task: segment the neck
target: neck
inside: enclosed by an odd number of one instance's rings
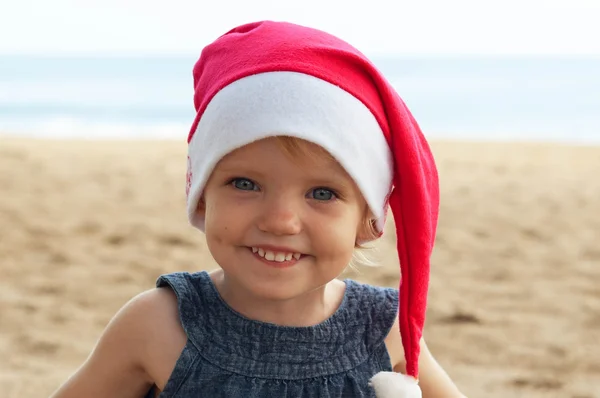
[[[252,320],[290,327],[304,327],[316,325],[324,321],[333,315],[340,305],[344,295],[345,283],[335,280],[299,296],[282,300],[275,300],[257,296],[239,287],[235,282],[228,280],[225,274],[220,270],[211,275],[213,282],[223,300],[235,311]]]

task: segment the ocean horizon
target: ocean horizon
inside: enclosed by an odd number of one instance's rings
[[[397,90],[412,112],[428,138],[488,141],[536,141],[593,144],[600,144],[600,57],[476,56],[382,57],[370,57]],[[196,58],[180,56],[112,57],[0,55],[0,135],[53,138],[130,139],[185,139],[194,117],[192,71]]]

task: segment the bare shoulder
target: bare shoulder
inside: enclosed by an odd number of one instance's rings
[[[156,288],[143,292],[138,295],[128,303],[132,308],[132,315],[145,326],[151,326],[158,327],[162,326],[166,323],[167,326],[174,326],[173,322],[180,326],[177,299],[172,289],[166,287],[162,288]]]
[[[187,336],[181,323],[177,299],[173,290],[167,287],[148,290],[137,297],[138,303],[136,313],[140,317],[139,324],[143,326],[143,333],[145,337],[145,341],[141,358],[145,371],[153,382],[160,390],[164,388],[187,341]]]
[[[154,383],[160,387],[162,380],[166,382],[173,368],[167,369],[170,363],[174,364],[186,341],[185,334],[181,328],[175,295],[170,289],[163,288],[146,291],[136,296],[124,305],[111,320],[103,332],[89,357],[75,373],[52,397],[65,398],[85,396],[90,397],[142,397]],[[173,361],[168,361],[172,357],[176,357]]]
[[[141,293],[130,300],[114,317],[107,328],[107,332],[114,324],[115,332],[123,334],[121,341],[127,340],[142,351],[139,359],[144,363],[147,354],[152,352],[148,347],[156,348],[155,343],[161,345],[167,343],[177,337],[186,337],[180,322],[177,300],[174,292],[169,288],[154,288]]]

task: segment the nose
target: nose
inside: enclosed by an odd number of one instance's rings
[[[258,229],[264,232],[279,236],[288,235],[294,235],[300,233],[302,229],[302,225],[299,206],[295,201],[281,195],[264,201],[257,223]]]

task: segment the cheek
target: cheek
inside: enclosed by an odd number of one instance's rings
[[[221,197],[208,197],[206,201],[205,220],[205,233],[208,244],[212,244],[225,243],[225,242],[234,243],[240,239],[244,234],[251,222],[248,216],[251,212],[249,211],[248,206],[241,206],[238,202],[227,197],[219,196]]]
[[[219,190],[217,189],[207,189],[204,200],[205,206],[205,219],[206,225],[219,225],[231,218],[236,211],[236,207],[230,203],[230,199]]]
[[[206,202],[205,208],[205,212],[204,216],[205,218],[205,224],[208,230],[208,226],[218,225],[221,217],[219,211],[218,205],[214,205],[215,201],[210,200]]]
[[[357,236],[357,228],[360,218],[358,212],[350,210],[339,214],[327,221],[319,223],[319,236],[316,240],[323,251],[329,253],[332,257],[337,256],[341,258],[346,258],[350,259],[355,247]]]
[[[224,204],[222,201],[210,199],[206,201],[205,220],[205,233],[208,244],[215,243],[221,243],[226,238],[231,225],[231,219],[235,217],[232,211],[224,211]]]

